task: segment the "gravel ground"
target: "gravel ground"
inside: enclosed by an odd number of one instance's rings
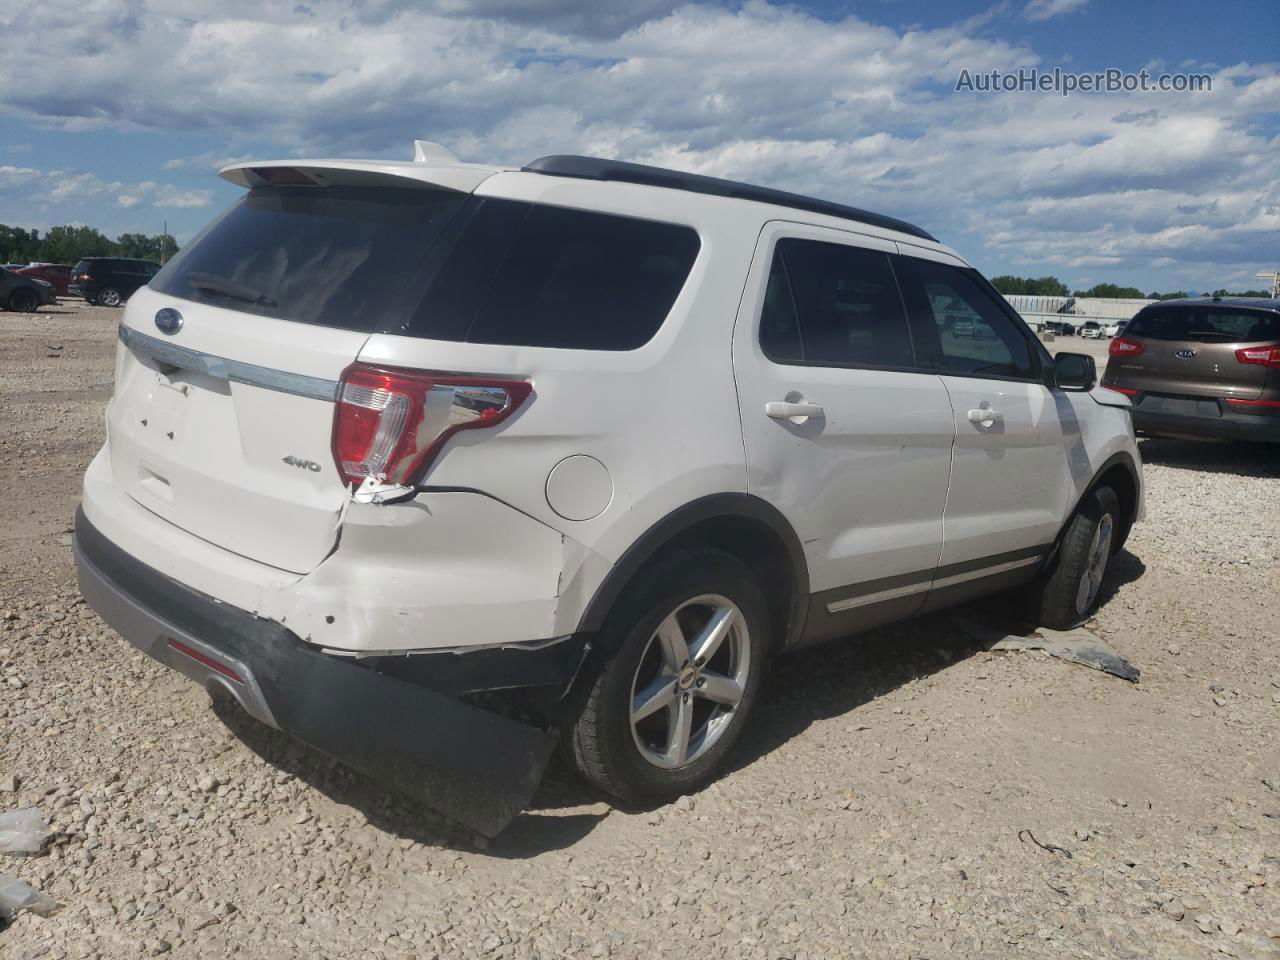
[[[315,754],[210,703],[196,687],[138,655],[77,598],[68,540],[80,475],[99,442],[118,312],[65,305],[30,316],[0,314],[0,458],[11,487],[0,508],[0,811],[36,804],[52,822],[55,835],[43,856],[0,858],[0,872],[25,878],[66,905],[47,919],[24,912],[0,937],[3,958],[147,956],[289,958],[602,957],[891,958],[1280,958],[1280,598],[1279,460],[1271,452],[1168,441],[1145,441],[1149,514],[1113,567],[1094,629],[1143,671],[1137,686],[1038,654],[979,651],[949,615],[930,617],[779,661],[761,711],[726,778],[703,793],[658,810],[615,810],[554,768],[532,809],[489,845]]]

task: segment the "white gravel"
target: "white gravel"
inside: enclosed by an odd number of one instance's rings
[[[0,858],[0,873],[20,877],[65,904],[50,918],[23,912],[0,937],[0,957],[35,957],[502,958],[703,956],[761,958],[1280,958],[1280,485],[1280,462],[1272,451],[1147,441],[1148,516],[1111,572],[1106,603],[1091,627],[1143,671],[1137,686],[1034,653],[978,653],[948,615],[936,616],[782,660],[733,772],[706,792],[659,810],[614,810],[563,771],[553,770],[533,809],[487,845],[349,771],[211,703],[197,688],[132,651],[77,598],[67,539],[81,472],[99,442],[117,311],[81,306],[27,316],[0,313],[0,457],[9,489],[0,508],[0,811],[37,805],[55,830],[43,856]]]

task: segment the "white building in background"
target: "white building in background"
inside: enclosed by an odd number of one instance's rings
[[[1039,330],[1043,324],[1050,321],[1067,322],[1078,328],[1090,320],[1101,322],[1105,327],[1122,320],[1130,320],[1142,308],[1157,301],[1146,299],[1122,299],[1058,297],[1023,295],[1005,295],[1005,299],[1034,329]]]

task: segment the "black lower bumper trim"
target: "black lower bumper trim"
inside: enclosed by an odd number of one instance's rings
[[[1248,415],[1230,411],[1220,417],[1200,417],[1163,413],[1144,413],[1139,406],[1132,409],[1133,426],[1136,432],[1147,435],[1178,438],[1207,439],[1265,442],[1280,442],[1280,414]]]
[[[249,713],[376,780],[400,790],[481,833],[492,836],[501,831],[530,801],[556,743],[552,734],[459,701],[436,690],[371,669],[359,662],[324,654],[278,624],[215,600],[141,563],[110,542],[77,511],[75,549],[82,594],[104,620],[144,652],[207,687],[231,694]],[[221,672],[190,654],[225,665]]]

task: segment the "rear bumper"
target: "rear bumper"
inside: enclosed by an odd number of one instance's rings
[[[486,834],[496,834],[529,803],[556,742],[553,735],[454,699],[457,694],[486,689],[541,685],[557,696],[567,688],[586,654],[585,640],[574,636],[521,649],[355,660],[329,655],[304,642],[285,627],[195,591],[126,554],[77,513],[74,551],[82,595],[105,621],[140,650],[210,690],[230,695],[252,716]]]
[[[1164,413],[1143,412],[1140,406],[1132,408],[1132,417],[1135,431],[1140,434],[1179,438],[1193,438],[1261,442],[1280,442],[1280,411],[1255,415],[1240,413],[1228,408],[1218,417],[1203,417]]]

